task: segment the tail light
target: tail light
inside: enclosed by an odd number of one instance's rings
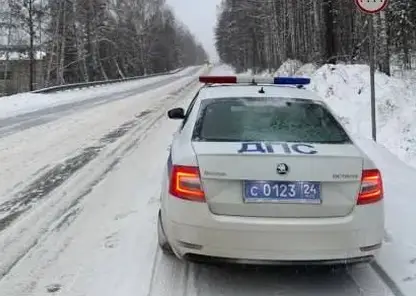
[[[383,197],[384,193],[383,188],[382,178],[379,170],[375,169],[369,170],[363,170],[361,183],[361,187],[357,203],[358,205],[362,205],[374,203],[380,201]]]
[[[202,188],[200,176],[198,167],[184,166],[176,166],[176,165],[172,167],[170,183],[170,187],[169,190],[170,194],[178,198],[193,201],[201,202],[205,202],[205,196],[204,192]]]

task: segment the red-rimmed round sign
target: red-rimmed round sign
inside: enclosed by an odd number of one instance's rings
[[[356,5],[357,5],[360,10],[366,13],[373,14],[377,13],[385,9],[388,3],[388,0],[355,0]]]

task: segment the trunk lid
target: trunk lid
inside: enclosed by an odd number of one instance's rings
[[[358,149],[352,144],[260,143],[208,142],[192,142],[197,158],[203,187],[209,208],[212,213],[220,215],[259,217],[338,217],[348,215],[355,207],[358,192],[360,188],[363,165],[363,157]]]

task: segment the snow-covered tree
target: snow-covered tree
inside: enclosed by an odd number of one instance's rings
[[[45,75],[46,85],[51,85],[128,77],[170,70],[183,66],[202,63],[208,58],[202,47],[184,26],[180,24],[164,0],[0,0],[0,48],[6,49],[8,45],[23,45],[31,58],[36,50],[42,50],[46,55],[44,73],[36,73],[32,75]]]
[[[353,1],[315,0],[267,0],[263,1],[247,0],[223,0],[220,6],[216,29],[216,47],[222,61],[232,65],[239,71],[250,69],[277,69],[286,59],[295,59],[305,62],[323,63],[346,62],[367,62],[369,55],[368,21],[371,16],[360,12]],[[416,51],[416,1],[398,0],[391,2],[386,11],[373,17],[376,40],[376,53],[379,69],[389,75],[390,69],[389,62],[391,54],[399,54],[404,64],[410,66],[411,55]]]

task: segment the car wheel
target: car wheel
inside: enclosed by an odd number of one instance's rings
[[[165,233],[163,229],[162,221],[161,216],[161,210],[159,210],[158,217],[158,243],[163,253],[171,255],[173,254],[172,248],[167,240]]]

